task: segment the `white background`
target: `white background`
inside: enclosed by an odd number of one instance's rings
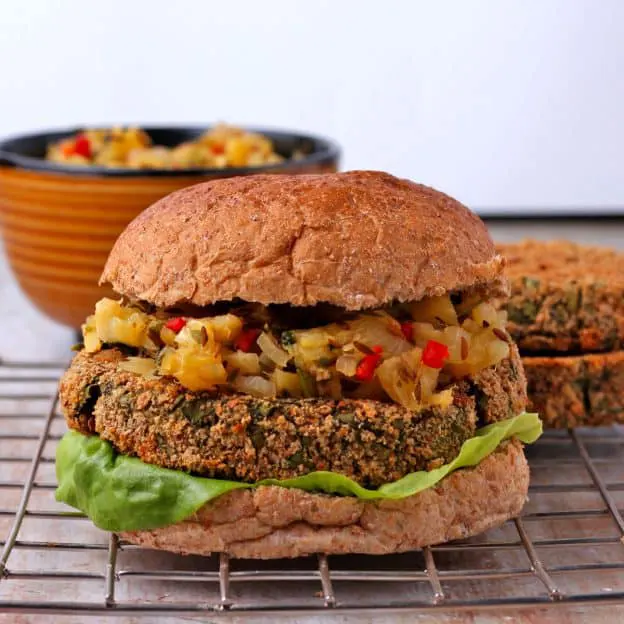
[[[0,131],[2,135],[54,126],[119,121],[150,123],[226,121],[309,130],[335,137],[344,147],[344,168],[380,168],[436,186],[474,207],[624,205],[624,0],[469,0],[445,1],[351,0],[317,1],[275,0],[169,1],[0,0]]]

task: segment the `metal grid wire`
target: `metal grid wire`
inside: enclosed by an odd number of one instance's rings
[[[395,556],[316,557],[268,562],[231,559],[224,554],[207,557],[184,557],[138,548],[94,528],[87,519],[54,502],[54,447],[66,428],[57,408],[56,385],[63,365],[0,362],[0,537],[6,536],[0,543],[0,613],[112,614],[190,614],[278,613],[380,610],[385,611],[490,608],[624,603],[624,519],[624,429],[547,432],[539,442],[528,449],[532,470],[531,496],[522,517],[475,538]]]

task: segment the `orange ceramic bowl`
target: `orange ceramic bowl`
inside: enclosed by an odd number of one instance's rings
[[[277,153],[287,157],[295,151],[306,154],[303,158],[285,161],[277,164],[250,168],[169,170],[139,170],[68,166],[46,161],[44,157],[48,144],[75,134],[77,129],[20,136],[0,142],[0,225],[9,262],[22,289],[39,310],[60,323],[77,328],[92,311],[96,301],[110,292],[98,286],[98,280],[107,257],[118,235],[135,216],[158,199],[180,188],[215,178],[258,173],[308,173],[337,171],[340,149],[331,141],[313,136],[253,128],[272,139]],[[145,128],[155,144],[173,146],[196,137],[207,128]]]

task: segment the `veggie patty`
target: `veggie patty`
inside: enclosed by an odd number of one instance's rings
[[[545,242],[529,240],[520,243],[499,245],[497,250],[507,258],[506,272],[511,282],[511,296],[502,307],[508,314],[507,329],[517,343],[522,353],[531,352],[585,353],[620,349],[624,343],[624,254],[605,248],[583,246],[567,241],[553,241]]]
[[[445,408],[437,406],[414,412],[396,404],[362,399],[261,399],[246,395],[188,391],[174,380],[163,378],[150,379],[118,368],[124,356],[118,349],[106,349],[95,354],[79,353],[61,381],[61,402],[69,427],[84,433],[95,434],[111,442],[117,451],[163,467],[178,469],[204,476],[248,482],[269,478],[286,479],[317,470],[338,472],[367,487],[375,487],[419,470],[430,470],[451,461],[458,453],[463,442],[473,436],[478,425],[505,419],[522,412],[525,405],[524,376],[515,348],[510,359],[452,386],[453,403]]]

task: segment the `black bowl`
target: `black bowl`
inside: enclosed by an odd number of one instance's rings
[[[99,166],[80,166],[59,163],[45,160],[48,145],[81,132],[83,127],[72,128],[21,135],[0,140],[0,165],[13,166],[25,169],[45,172],[87,176],[121,176],[125,177],[206,175],[217,174],[230,176],[276,171],[286,173],[314,166],[337,169],[340,157],[340,148],[331,140],[317,136],[293,132],[259,128],[243,128],[267,136],[273,143],[276,152],[287,159],[296,152],[304,157],[279,163],[254,167],[242,167],[221,169],[211,168],[159,169],[143,169],[111,168]],[[139,126],[151,137],[154,144],[169,147],[197,138],[211,126],[148,127]],[[107,125],[98,125],[92,127],[111,127]]]

